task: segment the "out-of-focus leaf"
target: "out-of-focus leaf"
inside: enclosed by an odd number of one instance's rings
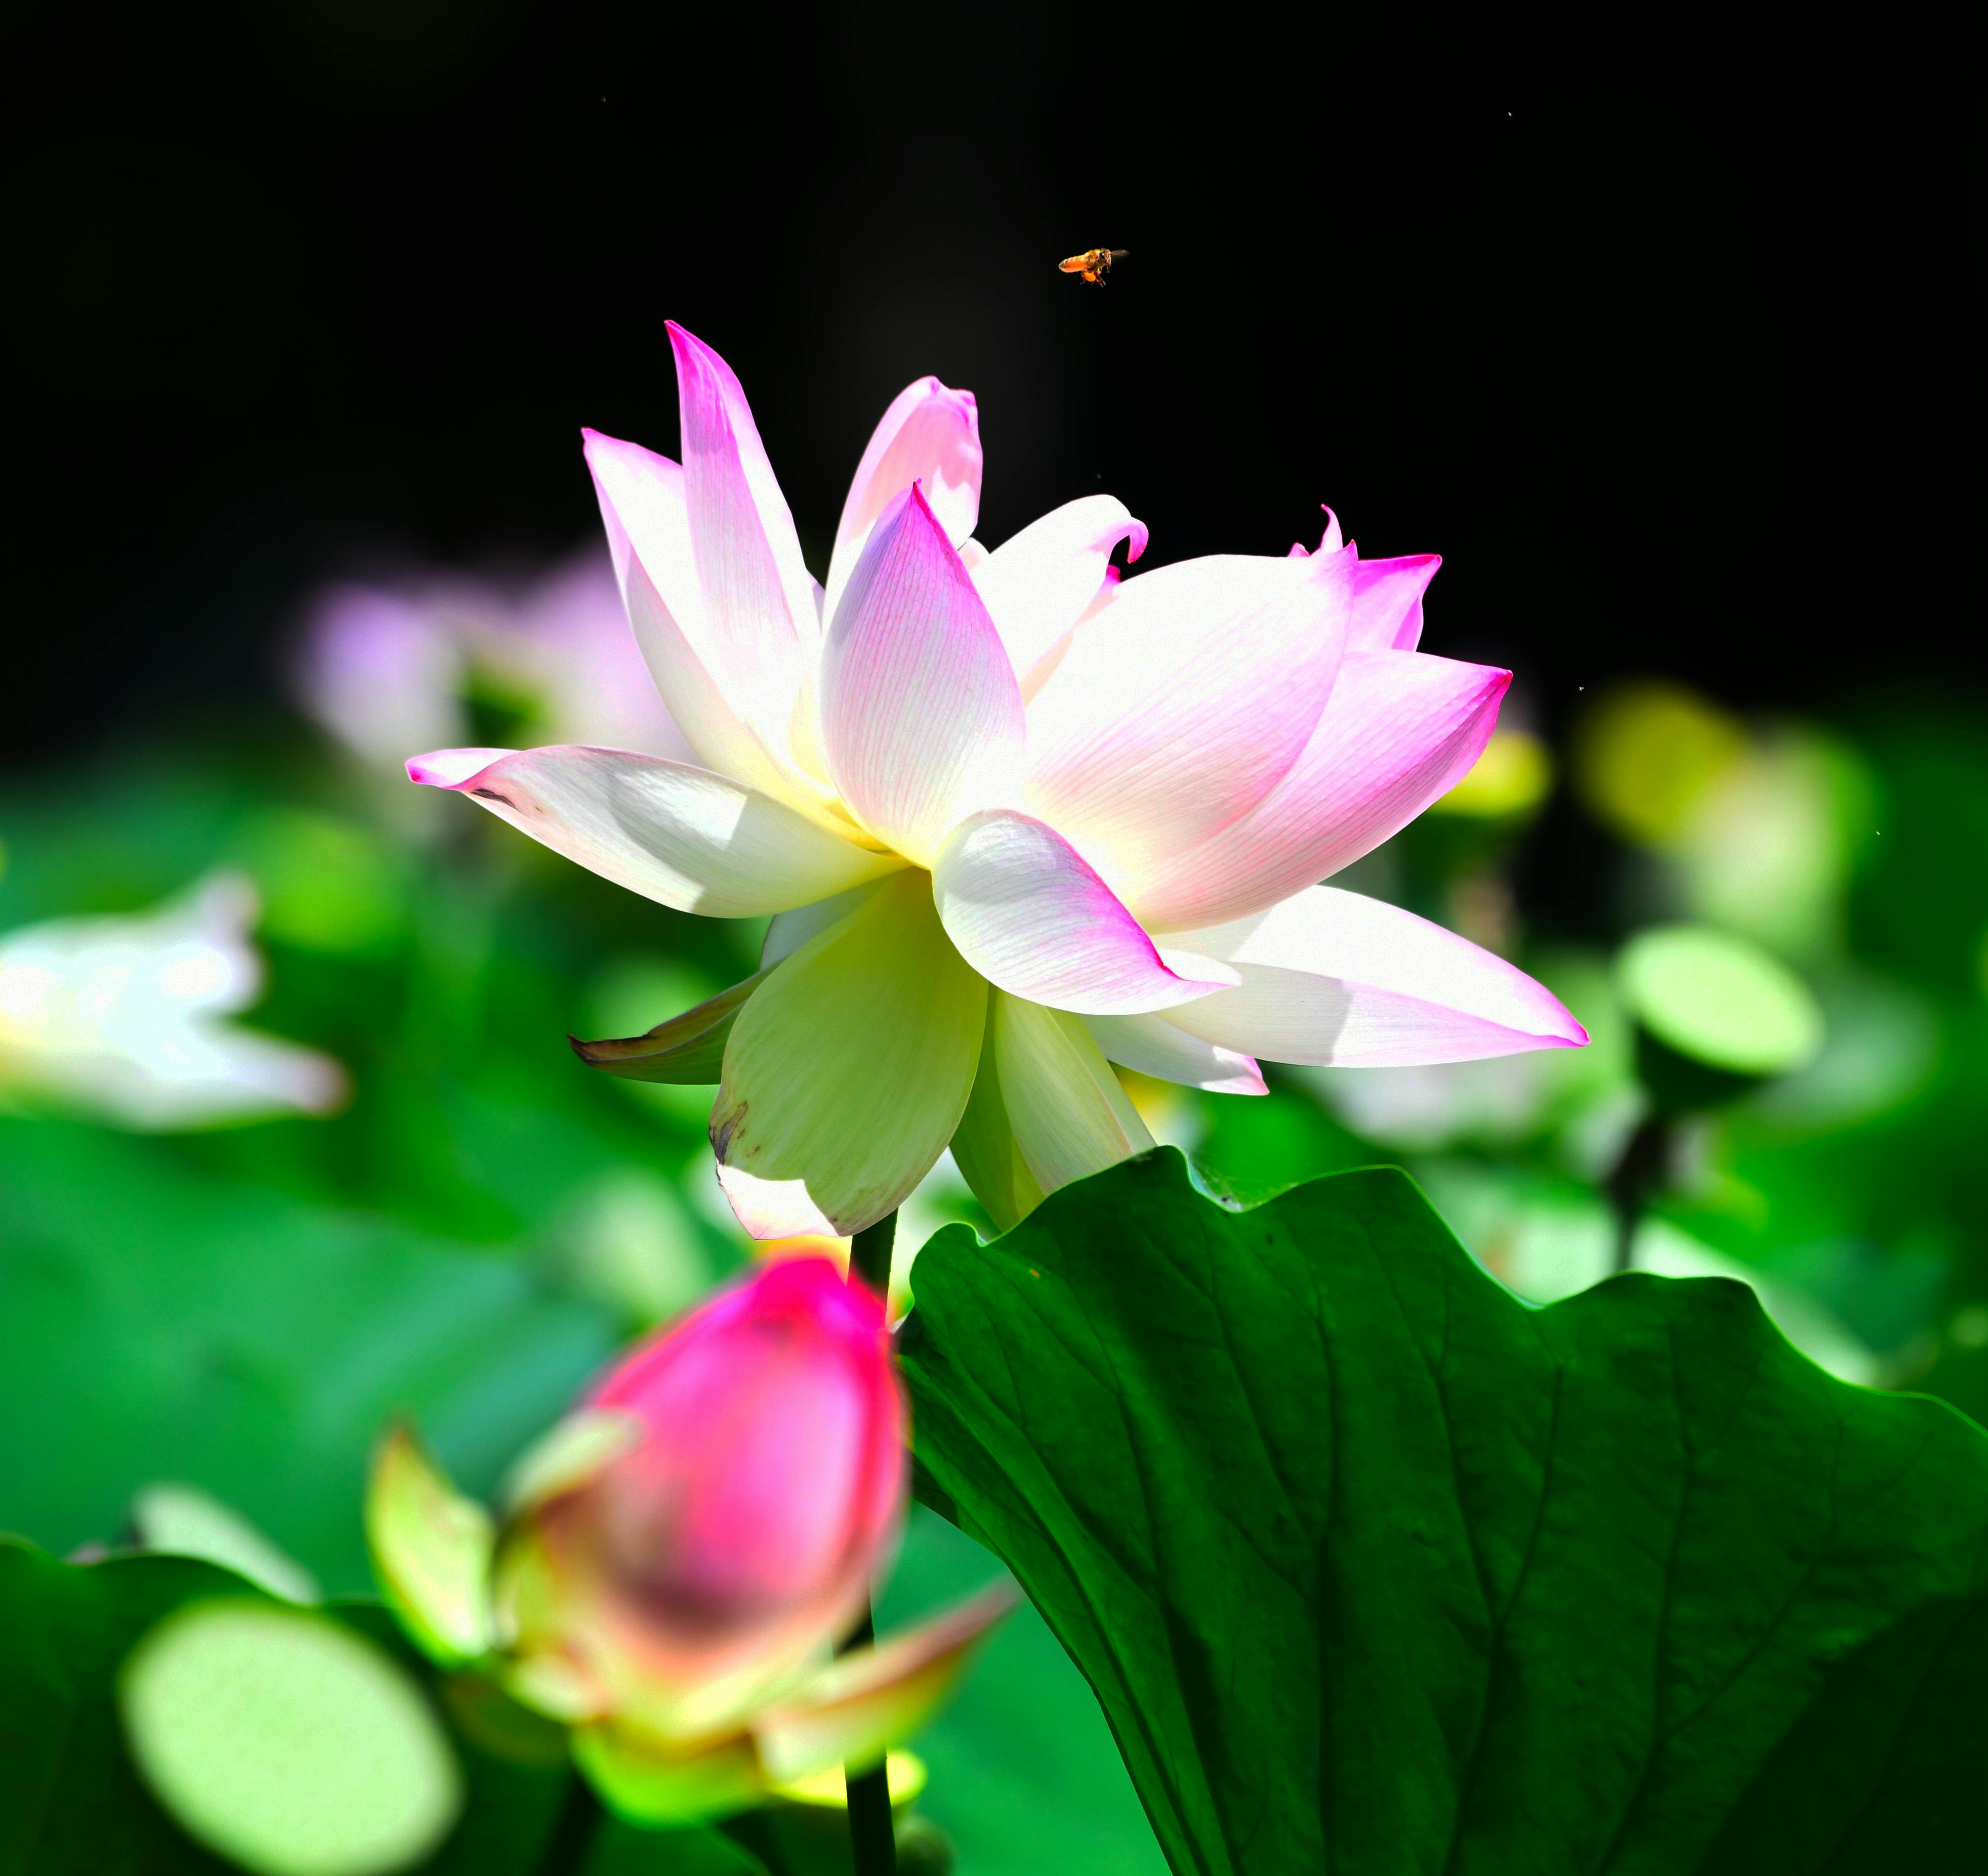
[[[218,1876],[229,1867],[182,1837],[144,1789],[124,1751],[113,1691],[116,1673],[130,1649],[154,1622],[192,1598],[240,1591],[243,1580],[203,1561],[165,1556],[122,1560],[83,1568],[63,1564],[32,1546],[0,1538],[0,1874],[13,1876]]]
[[[117,1679],[130,1653],[154,1624],[190,1604],[255,1597],[245,1580],[203,1561],[163,1556],[122,1554],[86,1567],[61,1563],[32,1545],[0,1539],[0,1876],[224,1876],[237,1868],[198,1847],[167,1818],[133,1768],[117,1711]],[[422,1876],[530,1876],[540,1868],[574,1776],[563,1756],[492,1753],[472,1731],[458,1736],[468,1798],[460,1821],[435,1854],[417,1866]],[[714,1832],[627,1833],[610,1823],[599,1832],[587,1870],[600,1876],[754,1876],[759,1865]],[[433,1671],[376,1603],[334,1603],[326,1617],[370,1639],[416,1679],[434,1686]],[[438,1708],[454,1719],[457,1706],[444,1695]],[[282,1604],[260,1604],[281,1616]]]
[[[248,1522],[209,1494],[184,1485],[162,1482],[143,1488],[133,1501],[130,1521],[137,1546],[150,1552],[201,1558],[235,1571],[272,1594],[294,1603],[316,1602],[320,1593],[315,1578]]]
[[[485,1507],[455,1492],[409,1425],[398,1421],[385,1432],[375,1449],[364,1507],[368,1543],[380,1589],[413,1638],[435,1660],[448,1665],[473,1660],[489,1651],[492,1638],[490,1584],[495,1527]]]
[[[1165,1151],[1067,1188],[993,1246],[948,1230],[920,1255],[919,1307],[902,1337],[921,1460],[964,1523],[1004,1557],[1097,1688],[1175,1869],[1254,1875],[1541,1868],[1741,1876],[1741,1872],[1959,1869],[1979,1854],[1979,1769],[1988,1749],[1988,1438],[1941,1404],[1844,1387],[1789,1350],[1739,1285],[1625,1277],[1545,1310],[1527,1310],[1475,1266],[1403,1176],[1377,1171],[1320,1181],[1240,1215],[1201,1200]]]
[[[1626,1006],[1645,1029],[1689,1060],[1731,1075],[1746,1077],[1775,1077],[1804,1066],[1815,1057],[1823,1043],[1823,1016],[1813,995],[1784,965],[1750,941],[1706,926],[1677,924],[1642,931],[1626,946],[1618,963],[1618,979]]]
[[[151,1628],[127,1659],[118,1679],[127,1746],[154,1793],[190,1836],[264,1876],[382,1876],[424,1861],[451,1828],[463,1803],[462,1778],[448,1739],[425,1695],[383,1650],[331,1617],[255,1598],[230,1596],[189,1604]]]
[[[604,1311],[549,1292],[520,1269],[390,1223],[309,1205],[263,1189],[225,1185],[186,1168],[159,1146],[65,1124],[0,1119],[0,1523],[59,1549],[115,1536],[133,1490],[161,1476],[196,1483],[238,1509],[336,1590],[370,1584],[359,1519],[367,1452],[380,1427],[398,1411],[416,1417],[455,1476],[484,1491],[516,1451],[553,1418],[612,1347],[613,1330]]]

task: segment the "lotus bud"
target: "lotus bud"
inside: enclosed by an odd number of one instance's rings
[[[637,1347],[513,1469],[489,1577],[487,1671],[526,1704],[575,1726],[574,1756],[616,1809],[640,1822],[665,1825],[758,1803],[774,1787],[842,1764],[880,1760],[945,1698],[976,1643],[1012,1602],[1006,1591],[984,1596],[904,1634],[830,1656],[859,1620],[901,1528],[907,1492],[906,1417],[880,1299],[823,1257],[769,1263]],[[474,1654],[481,1625],[462,1601],[482,1591],[478,1571],[442,1540],[472,1521],[410,1439],[397,1435],[384,1445],[375,1473],[375,1559],[416,1639],[458,1662]]]

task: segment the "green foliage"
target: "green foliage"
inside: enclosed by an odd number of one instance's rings
[[[208,1178],[156,1145],[64,1123],[0,1120],[0,1522],[59,1548],[116,1536],[133,1492],[160,1477],[201,1485],[248,1516],[336,1590],[367,1584],[359,1514],[368,1450],[383,1424],[397,1411],[417,1415],[454,1474],[479,1490],[558,1412],[614,1344],[614,1323],[600,1308],[550,1292],[526,1270],[407,1228]]]
[[[220,1876],[238,1868],[197,1847],[168,1820],[134,1769],[117,1712],[118,1685],[135,1648],[210,1610],[259,1611],[288,1625],[333,1623],[384,1650],[422,1690],[421,1705],[448,1716],[466,1796],[460,1821],[438,1851],[415,1866],[421,1876],[529,1876],[541,1868],[573,1780],[563,1759],[505,1749],[483,1729],[467,1732],[458,1724],[462,1705],[377,1604],[336,1604],[320,1617],[262,1597],[242,1577],[198,1560],[126,1554],[86,1566],[60,1563],[31,1545],[0,1540],[0,1876]],[[599,1832],[584,1867],[590,1876],[755,1876],[756,1861],[712,1830],[639,1834],[610,1824]]]
[[[1846,1388],[1795,1355],[1737,1284],[1623,1278],[1542,1311],[1522,1305],[1473,1265],[1403,1176],[1382,1170],[1324,1180],[1241,1214],[1195,1195],[1178,1158],[1162,1151],[1065,1190],[992,1246],[949,1229],[920,1256],[918,1311],[903,1337],[921,1459],[944,1506],[1006,1560],[1097,1690],[1171,1863],[1182,1873],[1553,1870],[1727,1875],[1962,1869],[1979,1856],[1978,1770],[1988,1749],[1988,1438],[1939,1404]]]

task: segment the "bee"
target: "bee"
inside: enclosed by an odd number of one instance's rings
[[[1086,282],[1103,286],[1107,284],[1107,276],[1113,263],[1128,257],[1127,250],[1111,250],[1097,248],[1060,262],[1060,272],[1080,275]]]

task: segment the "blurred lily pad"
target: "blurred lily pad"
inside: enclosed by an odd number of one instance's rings
[[[1660,927],[1639,934],[1625,946],[1618,961],[1618,980],[1625,1005],[1647,1031],[1689,1060],[1736,1077],[1763,1077],[1787,1073],[1812,1061],[1823,1045],[1824,1026],[1821,1009],[1805,985],[1777,959],[1751,941],[1707,926],[1679,924]]]
[[[385,1653],[330,1617],[252,1599],[231,1597],[195,1603],[176,1612],[147,1632],[121,1671],[119,1698],[130,1750],[154,1792],[189,1834],[263,1876],[378,1876],[414,1864],[434,1850],[451,1826],[463,1801],[462,1777],[443,1728],[421,1689]]]

